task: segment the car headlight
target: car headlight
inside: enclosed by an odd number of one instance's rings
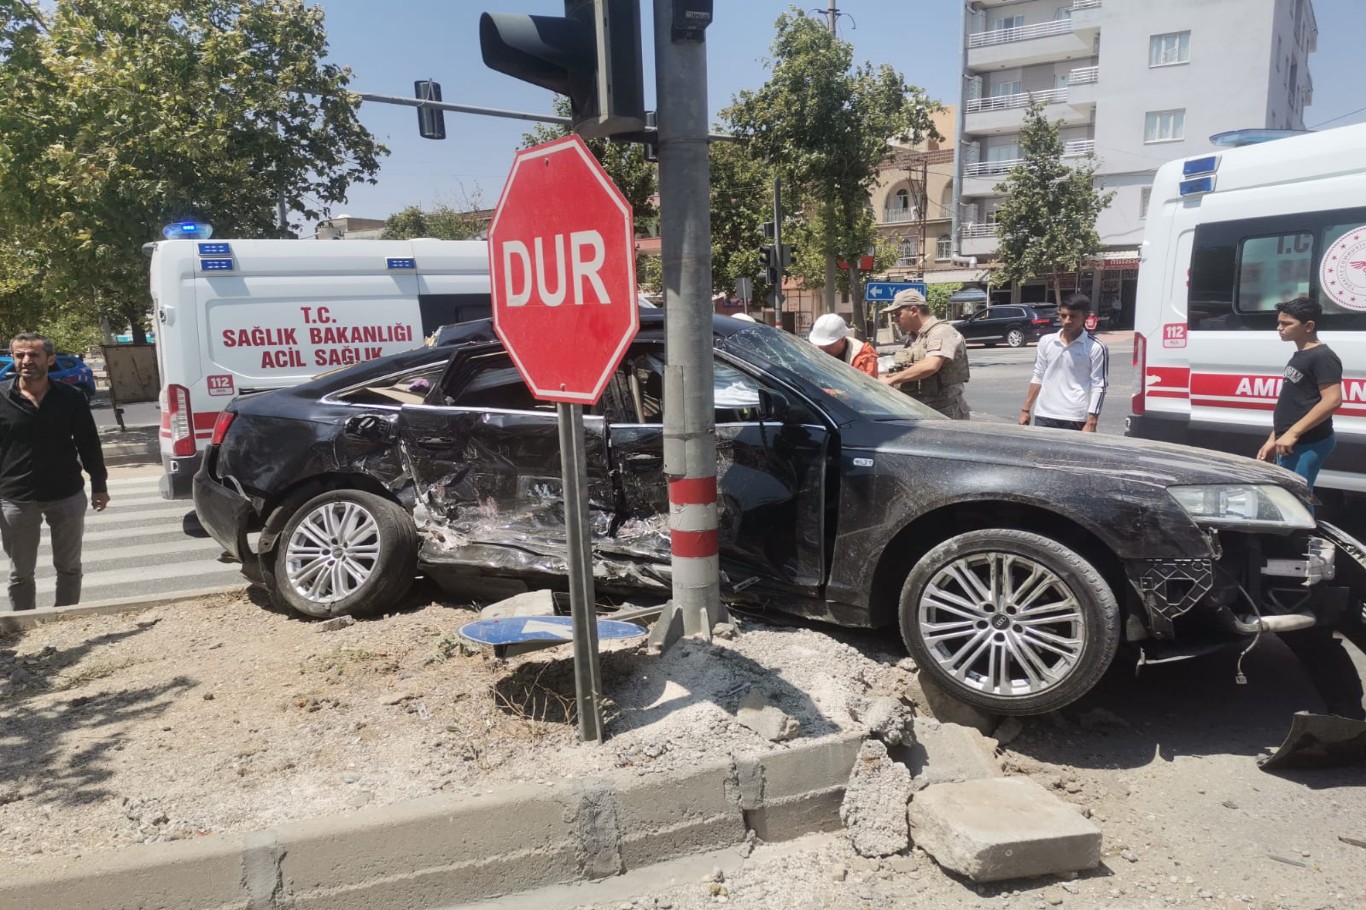
[[[1317,524],[1308,509],[1289,489],[1269,484],[1213,484],[1169,487],[1167,492],[1198,524],[1248,528],[1259,527],[1287,529],[1313,529]]]

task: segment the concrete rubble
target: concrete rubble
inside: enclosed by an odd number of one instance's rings
[[[769,704],[763,693],[752,688],[740,704],[736,717],[738,722],[772,742],[784,742],[795,738],[800,732],[800,723],[775,706]]]
[[[909,804],[908,819],[913,840],[943,867],[980,883],[1074,872],[1095,868],[1099,863],[1102,837],[1100,829],[1063,801],[1026,778],[1001,778],[937,784],[918,792]]]
[[[854,848],[861,856],[882,857],[904,852],[909,846],[909,832],[906,808],[911,795],[911,777],[909,769],[889,756],[886,745],[879,740],[869,739],[863,744],[855,761],[840,810],[840,817],[849,831]]]

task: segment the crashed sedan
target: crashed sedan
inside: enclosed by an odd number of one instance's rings
[[[949,420],[777,329],[717,316],[713,326],[721,596],[736,607],[772,610],[899,635],[922,668],[956,697],[997,713],[1032,714],[1062,707],[1095,686],[1123,640],[1152,661],[1192,655],[1260,634],[1332,622],[1356,608],[1366,585],[1362,546],[1337,529],[1313,519],[1304,482],[1287,471],[1243,458],[1117,437]],[[462,326],[445,359],[366,363],[303,385],[234,401],[221,420],[194,486],[197,513],[207,529],[279,603],[312,617],[375,612],[391,607],[420,571],[515,577],[546,586],[564,585],[566,566],[558,426],[553,405],[535,401],[486,321]],[[662,313],[642,313],[641,328],[598,405],[584,409],[595,582],[600,592],[668,594],[670,579],[667,482],[663,461],[664,330]]]

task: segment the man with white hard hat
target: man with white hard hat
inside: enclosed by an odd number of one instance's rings
[[[962,389],[969,378],[969,368],[964,337],[949,323],[935,318],[923,294],[913,287],[899,292],[881,313],[894,313],[900,327],[907,335],[905,347],[896,354],[893,368],[881,381],[900,390],[952,419],[966,420],[971,417]]]
[[[850,328],[838,314],[831,313],[820,316],[814,323],[808,337],[810,342],[816,347],[874,378],[878,378],[878,358],[876,350],[871,344],[850,337]]]

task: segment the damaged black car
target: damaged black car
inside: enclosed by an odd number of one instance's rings
[[[1366,585],[1366,555],[1351,537],[1312,516],[1307,488],[1292,473],[1244,458],[1118,437],[949,420],[833,359],[792,334],[718,316],[713,325],[722,598],[736,608],[775,611],[897,634],[926,673],[961,700],[1004,714],[1035,714],[1067,705],[1094,686],[1125,642],[1149,661],[1172,659],[1359,614]],[[553,405],[534,400],[486,321],[461,326],[445,357],[404,355],[360,365],[299,386],[234,401],[224,414],[194,485],[196,511],[205,527],[279,603],[311,616],[369,613],[390,608],[419,572],[516,577],[544,586],[563,585],[566,572],[558,429]],[[663,461],[664,316],[643,312],[641,328],[598,405],[584,409],[595,582],[599,593],[669,593],[668,493]]]

